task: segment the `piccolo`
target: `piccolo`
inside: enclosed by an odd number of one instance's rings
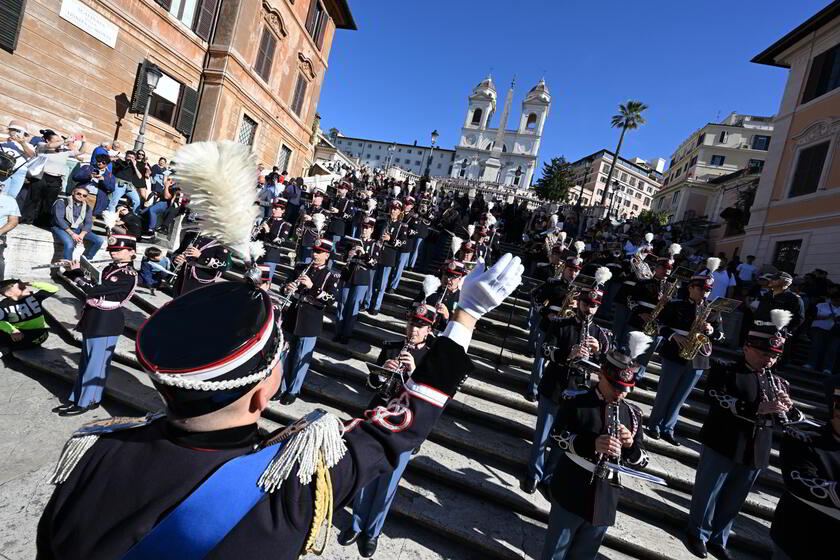
[[[54,263],[48,264],[38,265],[31,267],[32,270],[39,269],[52,269],[59,268],[71,265],[71,261],[62,260]],[[128,262],[132,262],[129,260],[121,260],[103,259],[98,260],[90,261],[89,260],[89,264],[115,263]]]

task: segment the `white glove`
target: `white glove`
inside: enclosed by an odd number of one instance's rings
[[[484,263],[479,263],[472,272],[464,279],[458,304],[458,309],[462,309],[476,319],[480,319],[484,315],[502,303],[520,284],[524,270],[519,257],[513,257],[510,253],[506,253],[487,271]]]

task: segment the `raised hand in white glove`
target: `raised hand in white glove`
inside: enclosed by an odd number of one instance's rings
[[[475,268],[464,280],[458,304],[458,308],[463,310],[477,320],[503,302],[505,298],[515,290],[521,282],[524,267],[521,263],[520,258],[506,252],[488,271],[483,263],[479,263]]]

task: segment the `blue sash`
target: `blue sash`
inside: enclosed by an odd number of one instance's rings
[[[258,485],[257,481],[283,444],[268,446],[261,451],[234,458],[221,466],[123,556],[123,560],[144,560],[152,558],[156,560],[200,560],[208,555],[266,494]]]

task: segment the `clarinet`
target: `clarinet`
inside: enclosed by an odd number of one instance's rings
[[[618,438],[619,418],[619,402],[610,402],[605,409],[605,423],[607,430],[607,435]],[[608,465],[609,456],[602,453],[596,453],[597,459],[590,482],[590,484],[594,482],[596,478],[604,480],[610,475],[610,469]]]
[[[400,362],[396,369],[389,369],[390,375],[379,372],[369,374],[367,384],[370,388],[376,391],[380,396],[386,400],[390,400],[400,394],[409,374],[408,366]],[[397,357],[404,352],[410,352],[416,349],[418,345],[412,344],[407,338]]]

